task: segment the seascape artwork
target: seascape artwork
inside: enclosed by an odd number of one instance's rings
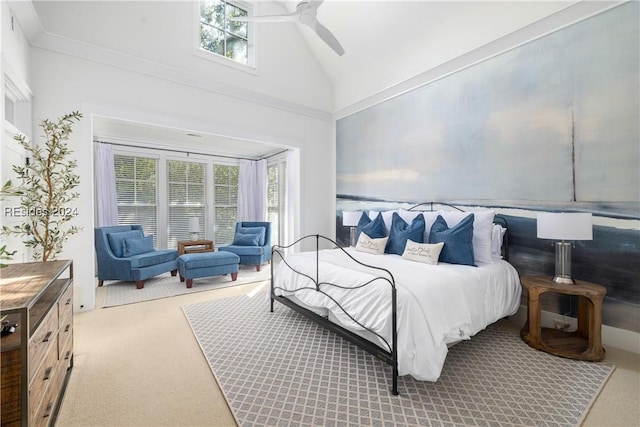
[[[339,199],[361,199],[391,201],[444,200],[494,200],[536,203],[590,202],[633,207],[640,201],[639,58],[638,3],[632,2],[540,38],[337,121],[337,192]]]

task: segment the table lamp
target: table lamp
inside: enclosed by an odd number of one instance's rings
[[[342,222],[343,226],[347,226],[350,227],[350,246],[354,247],[356,245],[355,238],[356,232],[356,228],[363,213],[359,211],[343,211]]]
[[[197,217],[190,217],[189,220],[189,232],[191,235],[191,240],[194,241],[198,240],[198,234],[200,230],[199,218]]]
[[[592,213],[539,213],[537,216],[537,237],[543,239],[550,239],[559,240],[555,242],[555,275],[553,279],[554,282],[564,284],[575,284],[575,282],[571,277],[571,252],[573,243],[570,241],[581,240],[593,240]]]

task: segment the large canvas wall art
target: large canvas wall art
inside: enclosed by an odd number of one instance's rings
[[[541,211],[591,211],[595,218],[594,241],[579,243],[574,268],[584,279],[605,285],[608,291],[603,317],[606,324],[640,332],[640,217],[640,3],[628,2],[390,99],[336,121],[337,238],[348,243],[348,230],[341,226],[341,211],[402,208],[423,201],[446,201],[465,206],[489,207],[507,212],[511,228],[511,260],[521,274],[553,273],[553,249],[535,236],[535,213]]]
[[[576,201],[640,202],[639,96],[639,65],[638,4],[634,2],[549,35],[342,119],[337,122],[337,194],[386,200],[461,199],[570,202]]]

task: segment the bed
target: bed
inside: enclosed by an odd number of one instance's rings
[[[464,212],[447,204],[448,210],[434,211],[430,201],[428,211],[417,209],[377,212],[363,213],[356,247],[342,248],[334,241],[322,235],[306,236],[288,246],[274,246],[272,252],[271,311],[276,300],[299,312],[362,348],[390,365],[392,369],[392,394],[398,395],[398,376],[410,375],[419,380],[438,381],[449,347],[474,335],[496,321],[515,313],[519,307],[521,288],[518,274],[508,261],[508,238],[506,222],[491,211]],[[473,252],[471,261],[443,255],[459,246]],[[409,246],[431,251],[428,262],[420,262],[411,256]],[[312,240],[315,251],[293,252],[291,248]],[[386,252],[379,253],[383,240]],[[388,250],[393,243],[401,249]],[[370,237],[376,233],[387,237]],[[377,251],[370,248],[377,245]]]

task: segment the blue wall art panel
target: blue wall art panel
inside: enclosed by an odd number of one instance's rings
[[[639,59],[638,2],[631,2],[457,72],[340,120],[337,124],[337,193],[341,196],[388,200],[462,199],[567,202],[640,202]]]

